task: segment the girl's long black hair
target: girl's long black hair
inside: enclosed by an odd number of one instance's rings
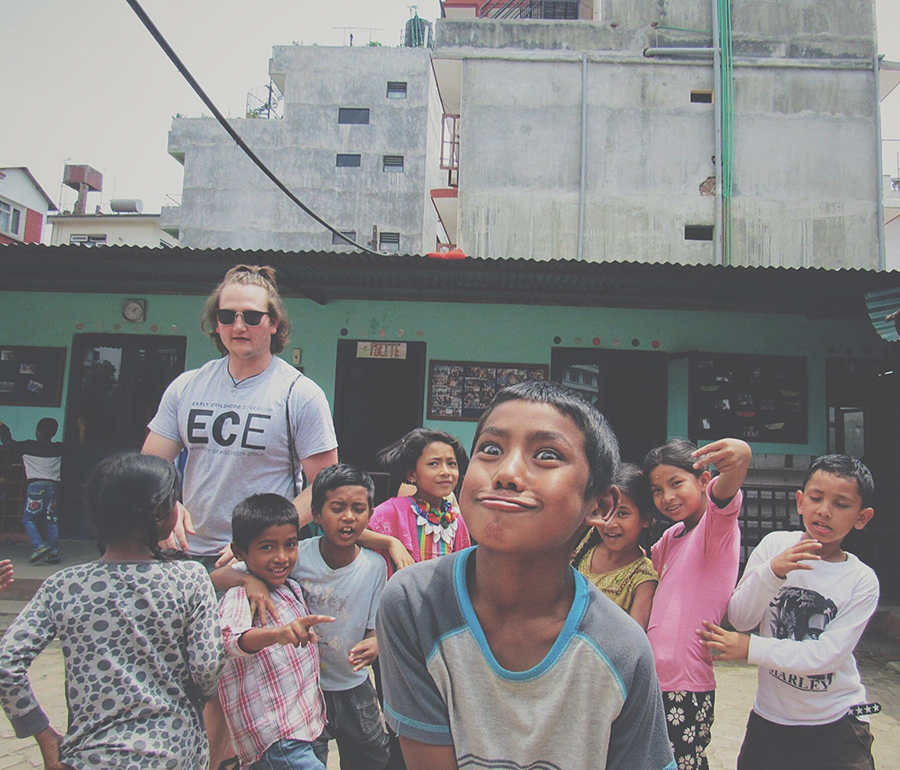
[[[468,465],[468,456],[465,449],[457,438],[446,432],[427,428],[415,428],[402,438],[379,451],[376,456],[378,463],[389,471],[395,478],[406,482],[408,473],[415,471],[416,465],[426,447],[432,443],[443,443],[449,445],[453,450],[457,461],[460,481],[464,475]]]
[[[180,476],[174,464],[159,457],[132,452],[120,452],[106,458],[95,468],[87,483],[87,508],[98,534],[98,545],[102,554],[107,544],[131,540],[136,533],[145,540],[155,558],[162,560],[166,559],[159,546],[157,522],[171,512],[178,500],[180,485]]]

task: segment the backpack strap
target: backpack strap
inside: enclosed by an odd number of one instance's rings
[[[299,373],[296,378],[292,381],[288,389],[285,405],[285,414],[287,433],[287,439],[291,468],[291,478],[294,497],[295,499],[299,493],[296,477],[296,467],[295,457],[296,451],[292,429],[290,410],[290,400],[292,392],[296,383],[304,374]],[[297,457],[296,461],[300,461]]]

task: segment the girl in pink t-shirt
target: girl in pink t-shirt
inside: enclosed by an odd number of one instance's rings
[[[652,450],[645,459],[644,470],[648,477],[654,505],[664,517],[676,522],[651,549],[652,563],[660,577],[650,616],[648,631],[666,709],[667,727],[678,767],[707,770],[706,749],[710,742],[713,719],[715,683],[712,658],[695,632],[705,620],[722,619],[738,576],[740,537],[738,521],[742,500],[741,490],[752,455],[749,445],[737,439],[722,439],[700,448],[687,441],[676,439]],[[713,465],[720,473],[714,480],[706,465]]]
[[[456,505],[453,494],[468,463],[467,454],[458,439],[446,432],[417,427],[401,439],[378,452],[378,461],[390,471],[416,487],[415,495],[392,498],[376,507],[368,525],[373,531],[393,536],[401,541],[414,561],[418,562],[458,551],[471,545],[468,531]],[[393,571],[389,560],[389,573]]]

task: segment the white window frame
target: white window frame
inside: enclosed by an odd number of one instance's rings
[[[24,240],[24,229],[26,217],[26,209],[22,206],[15,203],[7,199],[0,198],[0,233],[17,240]]]

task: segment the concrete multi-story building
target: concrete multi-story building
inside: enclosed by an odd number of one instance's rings
[[[44,221],[48,212],[57,210],[51,199],[26,167],[0,167],[0,245],[20,243],[41,243]]]
[[[441,105],[432,73],[429,50],[422,48],[275,46],[269,74],[284,96],[283,119],[236,119],[231,123],[267,166],[306,204],[351,239],[383,251],[424,254],[447,240],[428,192],[439,185]],[[181,206],[162,208],[162,227],[178,234],[181,245],[194,248],[220,247],[286,250],[344,250],[347,244],[307,216],[267,179],[214,120],[209,118],[176,118],[169,136],[169,152],[185,166]]]
[[[884,268],[884,253],[879,118],[879,62],[876,45],[874,0],[736,0],[722,4],[715,19],[711,0],[660,3],[656,0],[598,0],[583,2],[443,0],[444,17],[437,22],[434,67],[446,112],[458,116],[458,246],[476,256],[750,265]]]

